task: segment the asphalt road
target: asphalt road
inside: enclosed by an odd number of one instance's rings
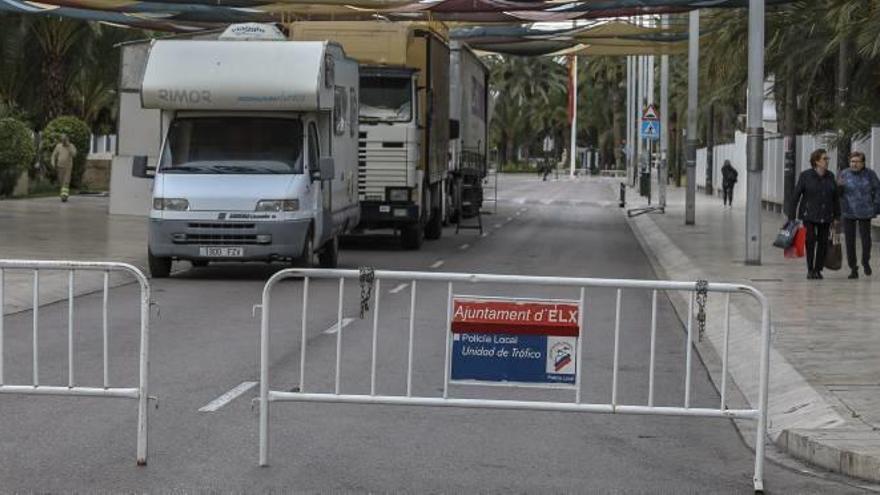
[[[171,279],[153,281],[155,301],[151,345],[151,395],[159,396],[158,409],[150,409],[149,466],[135,467],[136,403],[124,400],[0,396],[0,492],[237,492],[325,492],[750,493],[754,456],[729,420],[689,418],[329,404],[277,403],[272,407],[270,467],[257,466],[257,388],[245,383],[258,381],[259,319],[251,316],[267,277],[284,266],[219,264],[196,270],[183,265]],[[612,190],[597,182],[542,181],[531,177],[504,177],[497,213],[483,216],[487,235],[447,228],[441,240],[426,243],[421,251],[401,251],[391,239],[376,237],[349,242],[339,258],[344,267],[370,266],[383,269],[622,278],[655,278],[652,269],[616,205]],[[419,283],[417,292],[412,395],[438,397],[443,390],[446,285]],[[388,282],[381,287],[377,389],[382,394],[405,395],[411,285]],[[587,294],[582,400],[607,404],[611,394],[615,292],[591,289]],[[619,401],[628,404],[644,404],[647,398],[650,307],[650,293],[625,291],[621,324]],[[313,281],[309,307],[305,392],[332,392],[335,383],[337,282]],[[271,315],[272,389],[291,390],[298,388],[302,281],[281,282],[274,293]],[[111,290],[111,383],[124,387],[137,383],[137,289],[130,285]],[[667,301],[659,298],[656,393],[657,405],[681,405],[684,394],[684,329]],[[352,320],[342,330],[342,393],[369,393],[372,314],[358,320],[358,286],[352,282],[345,288],[344,315]],[[78,384],[101,384],[100,294],[79,297],[76,309],[76,359]],[[66,303],[41,307],[41,383],[64,385],[67,379]],[[771,493],[860,493],[860,489],[833,476],[814,476],[767,462],[765,484]],[[6,383],[31,384],[31,312],[6,317]],[[451,396],[571,401],[571,392],[475,388],[451,387]],[[577,299],[575,288],[455,286],[456,293]],[[694,359],[693,405],[715,407],[719,399],[698,359]],[[246,392],[209,412],[199,411],[238,386]]]

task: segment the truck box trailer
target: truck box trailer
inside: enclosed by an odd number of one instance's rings
[[[478,214],[483,202],[483,180],[487,174],[488,124],[489,118],[488,105],[489,69],[467,45],[458,41],[451,41],[450,49],[450,118],[457,132],[450,141],[449,177],[447,181],[446,217],[452,222],[458,221],[459,217],[470,217]]]
[[[149,51],[140,93],[144,109],[159,109],[162,141],[154,177],[149,225],[149,266],[154,276],[167,276],[173,259],[203,264],[214,260],[300,260],[309,265],[315,256],[325,268],[337,265],[338,237],[358,225],[360,213],[357,191],[357,136],[358,64],[339,45],[327,42],[162,40],[154,42]],[[145,157],[134,160],[133,174],[143,177],[149,175]]]

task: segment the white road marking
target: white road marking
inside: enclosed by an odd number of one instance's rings
[[[439,260],[430,265],[431,266],[429,267],[433,269],[440,268],[445,262],[444,260]]]
[[[388,293],[395,294],[405,289],[408,285],[407,283],[403,283],[399,285],[388,291],[390,292]]]
[[[323,331],[324,334],[335,334],[338,330],[339,325],[338,322],[331,327]],[[343,318],[341,327],[344,328],[354,321],[354,318]]]
[[[506,222],[509,222],[513,220],[513,218],[511,217],[507,217],[506,220]]]
[[[247,381],[240,384],[212,401],[198,410],[200,412],[212,412],[216,411],[225,405],[249,390],[258,384],[258,382],[252,381]]]
[[[483,232],[481,235],[481,237],[486,237],[490,234],[487,232]]]
[[[468,244],[464,244],[460,246],[461,251],[462,250],[465,250],[469,248],[471,246]]]
[[[498,229],[502,227],[504,225],[499,223],[492,226],[496,229]]]

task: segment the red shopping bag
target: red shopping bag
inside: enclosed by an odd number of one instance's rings
[[[804,257],[806,249],[805,247],[806,233],[806,229],[802,224],[798,229],[791,245],[783,251],[785,258],[797,258]]]

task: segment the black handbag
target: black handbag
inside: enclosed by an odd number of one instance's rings
[[[788,220],[785,224],[779,231],[773,244],[773,246],[783,249],[786,249],[792,245],[796,233],[800,225],[800,221],[794,220]]]
[[[829,240],[825,258],[824,266],[830,270],[840,270],[842,266],[842,249],[840,239],[840,232],[833,232]]]

